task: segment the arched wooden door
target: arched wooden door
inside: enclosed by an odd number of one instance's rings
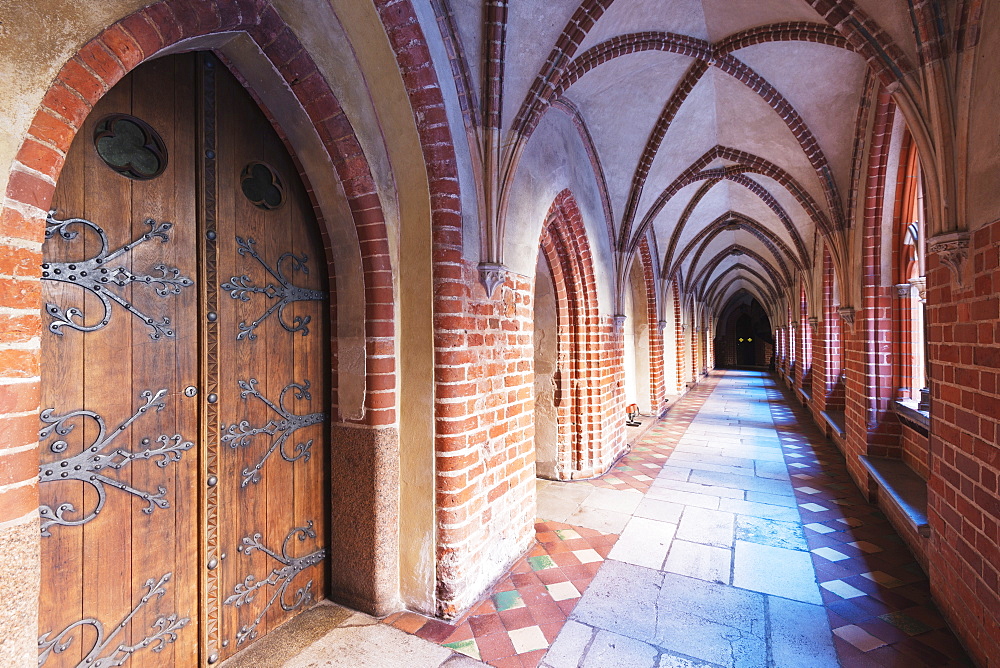
[[[325,258],[309,198],[279,137],[240,83],[210,54],[186,54],[154,60],[132,71],[97,104],[71,146],[55,195],[44,242],[41,447],[42,589],[40,605],[40,664],[46,666],[102,666],[185,667],[223,660],[321,597],[325,586],[327,426],[329,322]]]

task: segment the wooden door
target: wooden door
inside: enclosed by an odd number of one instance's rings
[[[219,567],[207,572],[206,645],[225,658],[295,614],[324,591],[325,501],[323,482],[328,459],[325,448],[328,398],[327,348],[329,343],[324,256],[310,202],[293,163],[270,124],[239,83],[210,56],[203,59],[205,141],[216,146],[217,159],[204,159],[205,182],[218,181],[216,202],[206,201],[206,259],[206,282],[219,287],[208,295],[207,311],[219,317],[206,328],[206,349],[210,352],[205,372],[210,393],[219,397],[210,407],[207,444],[217,486],[209,488],[207,512],[209,565],[216,559]]]
[[[242,87],[212,56],[187,54],[154,60],[131,72],[96,105],[71,147],[57,187],[43,245],[42,417],[40,470],[42,577],[39,650],[41,666],[130,665],[154,668],[215,663],[296,613],[323,592],[325,417],[327,387],[325,264],[308,198],[279,139]],[[275,567],[287,575],[283,580],[271,576]]]

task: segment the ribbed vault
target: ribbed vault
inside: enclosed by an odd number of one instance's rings
[[[517,226],[537,224],[524,214],[525,185],[538,182],[536,154],[564,151],[569,138],[558,135],[558,124],[542,122],[552,113],[570,114],[591,161],[592,182],[558,185],[598,190],[610,251],[618,263],[616,295],[622,292],[624,271],[644,238],[654,251],[662,288],[683,274],[682,290],[699,301],[731,293],[727,280],[761,298],[780,295],[813,269],[818,241],[829,239],[837,256],[855,196],[857,136],[862,133],[867,91],[875,78],[885,84],[909,69],[916,53],[905,2],[891,8],[876,0],[828,3],[852,12],[851,28],[831,20],[829,9],[805,0],[557,0],[544,2],[437,0],[452,15],[453,41],[466,53],[485,53],[487,58],[454,63],[471,89],[469,118],[486,118],[490,134],[477,137],[487,166],[496,176],[483,211],[489,220],[494,206],[498,241],[486,233],[489,261],[504,262],[505,237],[518,237]]]

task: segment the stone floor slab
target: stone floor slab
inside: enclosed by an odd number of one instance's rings
[[[609,554],[607,558],[639,566],[655,569],[660,569],[663,565],[678,525],[640,517],[632,517]]]
[[[737,540],[735,544],[733,576],[733,584],[737,587],[818,605],[822,605],[823,601],[819,591],[810,553]]]
[[[728,549],[732,547],[734,533],[735,515],[731,513],[695,507],[687,507],[684,511],[676,535],[677,539]]]
[[[581,668],[657,668],[659,651],[648,644],[624,636],[603,631],[599,631],[588,649],[587,653],[580,665]]]
[[[731,567],[732,551],[726,548],[715,547],[679,540],[675,540],[672,545],[663,568],[669,572],[701,580],[723,584],[729,584]]]
[[[612,560],[607,560],[573,611],[570,618],[577,622],[646,642],[652,642],[656,637],[657,603],[664,575],[659,571]]]
[[[808,666],[812,668],[838,668],[839,663],[831,635],[825,631],[828,627],[827,612],[823,607],[776,597],[768,597],[768,612],[771,652],[775,666]]]
[[[767,664],[765,597],[754,593],[668,573],[664,577],[657,603],[658,618],[655,643],[666,650],[720,666],[746,668],[764,668]]]

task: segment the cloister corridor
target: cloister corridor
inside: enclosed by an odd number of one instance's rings
[[[817,431],[768,374],[762,371],[715,371],[643,434],[617,466],[597,480],[562,483],[539,480],[537,544],[467,616],[448,623],[405,612],[380,620],[329,605],[314,608],[247,655],[236,656],[233,666],[259,665],[265,655],[289,668],[317,668],[322,666],[383,667],[541,666],[548,668],[647,668],[887,666],[967,666],[969,661],[931,602],[926,577],[880,511],[866,502],[849,478],[837,448]]]

